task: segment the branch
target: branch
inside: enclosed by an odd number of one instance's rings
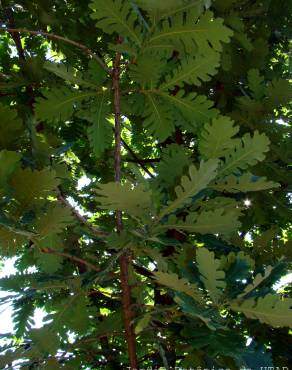
[[[93,235],[100,237],[108,236],[110,234],[107,232],[99,229],[95,227],[95,226],[88,222],[88,220],[84,217],[71,205],[67,199],[65,199],[59,187],[56,190],[58,200],[62,203],[68,208],[70,209],[74,217],[79,220],[79,222],[85,226],[91,231]]]
[[[20,59],[24,61],[26,60],[25,55],[25,53],[21,43],[21,40],[19,32],[10,32],[11,36],[14,41],[18,53],[19,59]],[[15,24],[13,15],[13,11],[9,8],[5,10],[6,15],[9,25],[10,28],[15,28]]]
[[[129,359],[129,364],[131,369],[138,369],[138,364],[136,350],[136,339],[132,324],[134,316],[131,306],[131,289],[129,283],[129,266],[131,263],[132,258],[129,251],[125,251],[120,257],[119,261],[120,263],[120,275],[122,294],[122,304],[124,320],[125,334],[125,338],[127,342]],[[120,70],[121,54],[117,53],[113,64],[112,83],[114,98],[113,96],[114,104],[115,126],[115,154],[114,158],[115,162],[115,181],[120,183],[121,179],[121,145],[122,141],[121,136],[121,122],[120,99]],[[122,212],[118,210],[116,213],[116,218],[117,232],[119,233],[123,230],[122,216]]]
[[[86,266],[92,270],[99,272],[102,270],[91,263],[76,256],[68,254],[68,253],[56,251],[52,249],[48,248],[41,248],[41,252],[48,254],[52,254],[70,259]]]
[[[123,145],[125,147],[135,160],[148,175],[153,178],[154,177],[153,175],[144,164],[142,160],[140,160],[138,156],[135,153],[122,138],[121,141],[121,142]]]
[[[23,28],[1,27],[0,28],[0,32],[19,33],[28,33],[32,35],[41,36],[42,36],[46,37],[50,39],[62,41],[66,43],[74,46],[78,48],[84,52],[85,54],[89,55],[98,62],[101,67],[109,74],[113,73],[112,72],[98,55],[86,46],[80,43],[56,34],[40,31],[28,30]]]
[[[150,163],[158,163],[162,160],[159,158],[147,158],[145,159],[139,159],[139,161],[136,159],[124,159],[124,161],[134,163],[139,163],[137,164],[143,163],[141,164]]]

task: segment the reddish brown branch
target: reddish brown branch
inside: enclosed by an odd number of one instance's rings
[[[0,27],[0,32],[6,32],[19,34],[20,33],[28,33],[32,35],[40,36],[44,36],[50,39],[62,41],[66,43],[70,44],[78,48],[84,52],[85,54],[89,55],[98,62],[101,67],[108,73],[111,74],[111,70],[110,70],[99,56],[94,52],[86,46],[80,43],[56,34],[40,31],[28,30],[23,28],[5,27]]]
[[[132,324],[134,316],[131,305],[131,289],[129,285],[129,266],[131,263],[131,254],[126,250],[119,260],[120,264],[120,274],[122,293],[122,303],[124,320],[125,336],[127,342],[129,359],[129,364],[132,369],[138,369],[138,364],[136,350],[136,340]],[[114,62],[112,77],[112,82],[114,97],[115,130],[115,181],[120,183],[121,179],[121,118],[120,105],[120,67],[121,57],[120,53],[117,53]],[[123,230],[122,216],[122,212],[118,210],[116,213],[116,218],[117,232],[119,233]]]

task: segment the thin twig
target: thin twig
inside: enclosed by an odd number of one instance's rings
[[[93,235],[100,237],[108,236],[109,234],[108,232],[101,230],[97,228],[93,225],[73,207],[70,203],[63,195],[59,187],[56,190],[58,200],[62,203],[68,208],[70,209],[74,217],[79,220],[79,222],[85,226],[90,230]]]
[[[68,44],[70,44],[78,48],[88,55],[89,55],[98,62],[101,67],[109,74],[113,72],[109,69],[100,57],[88,47],[80,43],[62,36],[51,33],[40,31],[28,30],[24,28],[0,27],[0,32],[19,33],[28,33],[32,35],[41,36],[39,35],[44,36],[50,39],[52,39],[62,41]]]
[[[121,142],[125,148],[132,156],[135,160],[148,175],[152,178],[155,176],[148,170],[148,169],[135,153],[122,138],[121,141]]]
[[[150,163],[158,163],[162,160],[159,158],[148,158],[144,159],[139,159],[139,161],[136,159],[124,159],[125,162],[138,163],[138,164],[142,163],[143,164],[148,163],[152,164]]]
[[[57,251],[50,248],[41,248],[41,252],[48,254],[52,254],[70,259],[70,260],[75,261],[86,266],[92,270],[99,272],[102,270],[89,262],[76,256],[68,254],[69,253],[61,252]]]
[[[122,304],[124,320],[125,334],[125,338],[127,342],[130,369],[138,369],[138,363],[136,349],[136,339],[132,324],[134,317],[131,307],[131,289],[129,283],[129,266],[132,260],[132,257],[129,251],[125,251],[120,257],[119,261],[120,263],[120,274],[122,293]],[[121,54],[117,53],[114,61],[112,77],[112,83],[114,96],[113,98],[114,102],[115,128],[115,181],[120,183],[121,179],[121,146],[122,142],[121,137],[121,122],[120,99],[120,70]],[[116,213],[116,218],[117,232],[119,233],[123,230],[122,213],[119,209]]]

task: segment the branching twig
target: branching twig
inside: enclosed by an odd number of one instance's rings
[[[79,222],[85,226],[90,230],[93,235],[100,237],[108,236],[109,234],[108,232],[101,230],[97,228],[93,225],[74,208],[70,203],[63,195],[60,189],[58,187],[56,190],[58,200],[62,203],[68,208],[70,209],[74,217],[79,220]]]
[[[89,262],[76,256],[68,254],[69,253],[61,252],[48,248],[41,248],[41,252],[48,254],[52,254],[70,259],[70,260],[75,261],[86,266],[92,270],[99,272],[102,270]]]
[[[80,43],[56,34],[40,31],[29,30],[22,28],[0,27],[0,32],[19,33],[28,33],[32,35],[41,36],[39,35],[44,36],[50,39],[58,40],[72,45],[78,48],[88,55],[89,55],[98,62],[101,67],[108,73],[111,74],[112,72],[98,55],[86,46]]]
[[[138,156],[135,153],[122,138],[121,141],[121,142],[125,148],[132,156],[135,160],[148,175],[152,178],[154,177],[153,175],[144,164],[142,160],[140,160]]]

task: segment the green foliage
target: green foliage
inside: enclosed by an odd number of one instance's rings
[[[215,234],[228,235],[231,233],[236,231],[239,227],[240,223],[237,219],[239,215],[237,209],[225,211],[224,208],[219,208],[211,211],[204,211],[199,214],[195,213],[191,213],[186,217],[185,221],[176,223],[175,217],[170,217],[167,223],[160,226],[163,228],[171,229],[171,228],[179,230],[186,231],[192,233],[208,234],[210,233]]]
[[[1,132],[0,141],[0,149],[4,148],[7,149],[14,148],[17,139],[22,133],[22,123],[21,119],[17,115],[17,111],[6,106],[0,103],[0,128]]]
[[[51,234],[56,234],[61,233],[63,229],[67,227],[68,225],[72,224],[73,218],[71,211],[67,208],[58,203],[50,203],[47,208],[42,214],[41,216],[36,219],[35,225],[35,229],[37,233],[40,237],[44,237]]]
[[[158,138],[162,141],[172,134],[175,128],[174,123],[172,120],[171,111],[167,107],[166,101],[160,96],[158,96],[150,91],[144,91],[145,99],[145,109],[143,113],[143,117],[145,117],[144,124],[151,134]]]
[[[5,257],[11,257],[15,255],[20,247],[25,243],[27,239],[24,236],[16,234],[14,231],[12,231],[1,225],[0,228],[0,241],[1,255]]]
[[[205,248],[199,248],[196,253],[196,260],[198,265],[198,269],[201,275],[201,279],[212,300],[217,304],[222,294],[222,289],[226,288],[226,284],[224,280],[226,274],[220,268],[220,261],[215,259],[214,253],[209,251]]]
[[[235,147],[233,151],[227,154],[225,162],[221,168],[219,173],[226,175],[226,174],[238,172],[238,170],[244,170],[253,165],[264,159],[265,154],[263,154],[269,150],[269,140],[265,134],[261,134],[255,130],[253,137],[249,134],[245,134],[242,139]]]
[[[169,25],[166,21],[163,24],[162,30],[158,30],[151,35],[147,41],[145,47],[146,51],[160,52],[160,50],[173,48],[173,46],[188,54],[194,55],[194,49],[200,54],[206,54],[210,53],[210,49],[214,49],[216,51],[222,51],[222,43],[229,41],[232,35],[232,31],[223,25],[223,20],[219,18],[213,19],[213,14],[209,11],[205,12],[196,24],[192,11],[188,12],[187,21],[184,22],[183,13],[177,15],[174,18],[173,24]],[[195,43],[197,48],[193,48]]]
[[[59,180],[55,177],[56,175],[54,171],[49,168],[45,168],[40,171],[34,171],[29,168],[24,169],[16,169],[10,181],[10,185],[13,190],[13,195],[17,203],[21,205],[22,209],[27,209],[32,207],[35,203],[43,200],[47,196],[52,193],[55,188],[59,185]]]
[[[130,1],[114,0],[106,1],[108,0],[94,0],[90,5],[91,9],[93,9],[92,18],[97,20],[96,25],[108,34],[117,33],[124,37],[128,37],[137,44],[140,45],[141,43],[141,36],[140,29],[136,26],[137,18],[131,5]]]
[[[291,34],[290,7],[285,1],[183,0],[102,0],[70,1],[58,0],[14,3],[4,1],[1,8],[0,77],[0,254],[3,259],[12,257],[17,274],[0,279],[1,305],[13,307],[14,332],[1,334],[0,367],[28,369],[68,369],[170,368],[259,369],[264,366],[289,368],[292,358],[288,348],[291,341],[291,290],[287,285],[278,289],[275,284],[291,270],[291,190],[290,159],[291,77],[288,57]],[[128,352],[132,329],[136,342],[137,365],[130,364]],[[44,323],[32,322],[36,308],[44,313]],[[6,32],[5,27],[11,26],[36,32]],[[253,341],[246,346],[248,336]]]
[[[188,168],[190,164],[190,160],[187,155],[185,151],[179,145],[175,144],[171,144],[163,149],[161,159],[156,168],[156,170],[159,175],[153,180],[155,184],[159,187],[169,187],[174,186],[177,181],[181,176],[184,170],[184,169]],[[169,168],[173,168],[170,173]]]
[[[270,266],[268,266],[265,271],[263,275],[259,273],[259,274],[256,275],[252,283],[245,287],[244,291],[237,297],[239,298],[243,297],[251,292],[259,286],[263,281],[269,277],[272,271],[272,267]]]
[[[193,133],[197,132],[198,129],[205,121],[217,116],[218,112],[213,106],[212,102],[202,95],[198,95],[195,93],[191,93],[186,96],[183,92],[179,92],[174,97],[174,95],[162,93],[162,95],[175,110],[172,111],[173,116],[177,115],[176,122],[182,129],[186,129]]]
[[[269,294],[264,297],[255,300],[251,298],[246,300],[242,302],[231,302],[231,308],[234,310],[238,310],[242,312],[249,318],[257,319],[261,322],[266,323],[274,327],[278,327],[289,326],[291,323],[292,312],[291,311],[291,306],[292,302],[290,298],[283,299],[276,295]]]
[[[212,184],[212,188],[221,191],[225,191],[234,193],[237,192],[246,192],[264,190],[273,188],[277,188],[280,184],[269,181],[267,181],[265,177],[258,177],[251,174],[248,172],[240,176],[232,175],[228,176],[223,179],[216,181],[215,184]]]
[[[44,64],[44,68],[50,72],[54,73],[57,76],[69,82],[74,84],[79,85],[90,88],[96,88],[95,84],[89,81],[84,80],[81,75],[71,68],[65,66],[65,65],[53,63],[51,62],[47,62]]]
[[[202,299],[200,291],[199,291],[197,286],[193,284],[189,284],[189,282],[185,279],[184,278],[180,279],[176,274],[165,273],[160,271],[161,272],[155,272],[154,275],[159,284],[166,286],[178,292],[184,293],[195,299],[197,301],[201,303]]]
[[[63,121],[67,120],[71,117],[74,112],[75,108],[82,102],[87,100],[91,97],[96,95],[96,93],[89,91],[81,92],[78,90],[71,90],[65,87],[60,88],[52,89],[43,93],[44,98],[40,98],[36,99],[36,107],[35,109],[37,118],[46,121],[56,123],[63,120]]]
[[[194,196],[202,190],[206,188],[209,183],[215,178],[218,164],[218,161],[212,159],[206,162],[201,162],[198,170],[193,164],[189,168],[189,176],[183,176],[181,179],[181,184],[175,188],[176,195],[176,199],[172,202],[165,208],[161,211],[160,215],[160,219],[169,214],[191,202],[192,197]]]
[[[98,196],[97,201],[101,203],[101,207],[104,208],[114,210],[122,210],[134,216],[141,217],[145,212],[151,208],[151,197],[150,193],[145,191],[141,185],[134,187],[129,183],[121,184],[114,182],[110,183],[104,184],[99,184],[97,192]]]
[[[147,89],[152,90],[156,88],[159,81],[161,77],[164,67],[164,65],[160,56],[155,56],[144,53],[144,54],[138,56],[138,57],[134,64],[130,66],[129,71],[131,78],[136,82],[141,85],[142,89]]]
[[[219,66],[220,54],[214,52],[210,50],[208,54],[203,56],[199,56],[193,59],[186,59],[177,70],[174,71],[172,76],[166,76],[166,82],[161,85],[162,89],[167,89],[172,88],[176,86],[181,86],[185,83],[190,83],[195,85],[200,86],[202,82],[209,81],[212,76],[216,74],[218,66]]]
[[[0,172],[0,189],[4,188],[8,186],[8,181],[10,176],[14,171],[20,164],[20,158],[21,158],[19,154],[15,152],[3,150],[4,151],[0,151],[0,159],[1,163]]]
[[[230,153],[235,146],[240,140],[232,138],[239,132],[239,127],[233,127],[234,122],[230,118],[226,117],[220,117],[211,121],[213,122],[206,125],[203,130],[201,134],[202,137],[200,143],[199,148],[201,155],[205,158],[217,158],[224,157]]]
[[[252,96],[254,99],[259,100],[263,98],[264,94],[264,88],[263,81],[264,83],[264,78],[260,75],[259,70],[255,69],[251,69],[248,73],[248,80],[250,91],[251,89]]]
[[[102,92],[97,98],[94,104],[79,113],[79,117],[84,119],[91,123],[91,125],[88,129],[88,135],[89,141],[94,153],[99,158],[103,153],[110,145],[112,141],[112,128],[108,120],[110,113],[110,107],[107,100],[108,96],[107,92]]]

